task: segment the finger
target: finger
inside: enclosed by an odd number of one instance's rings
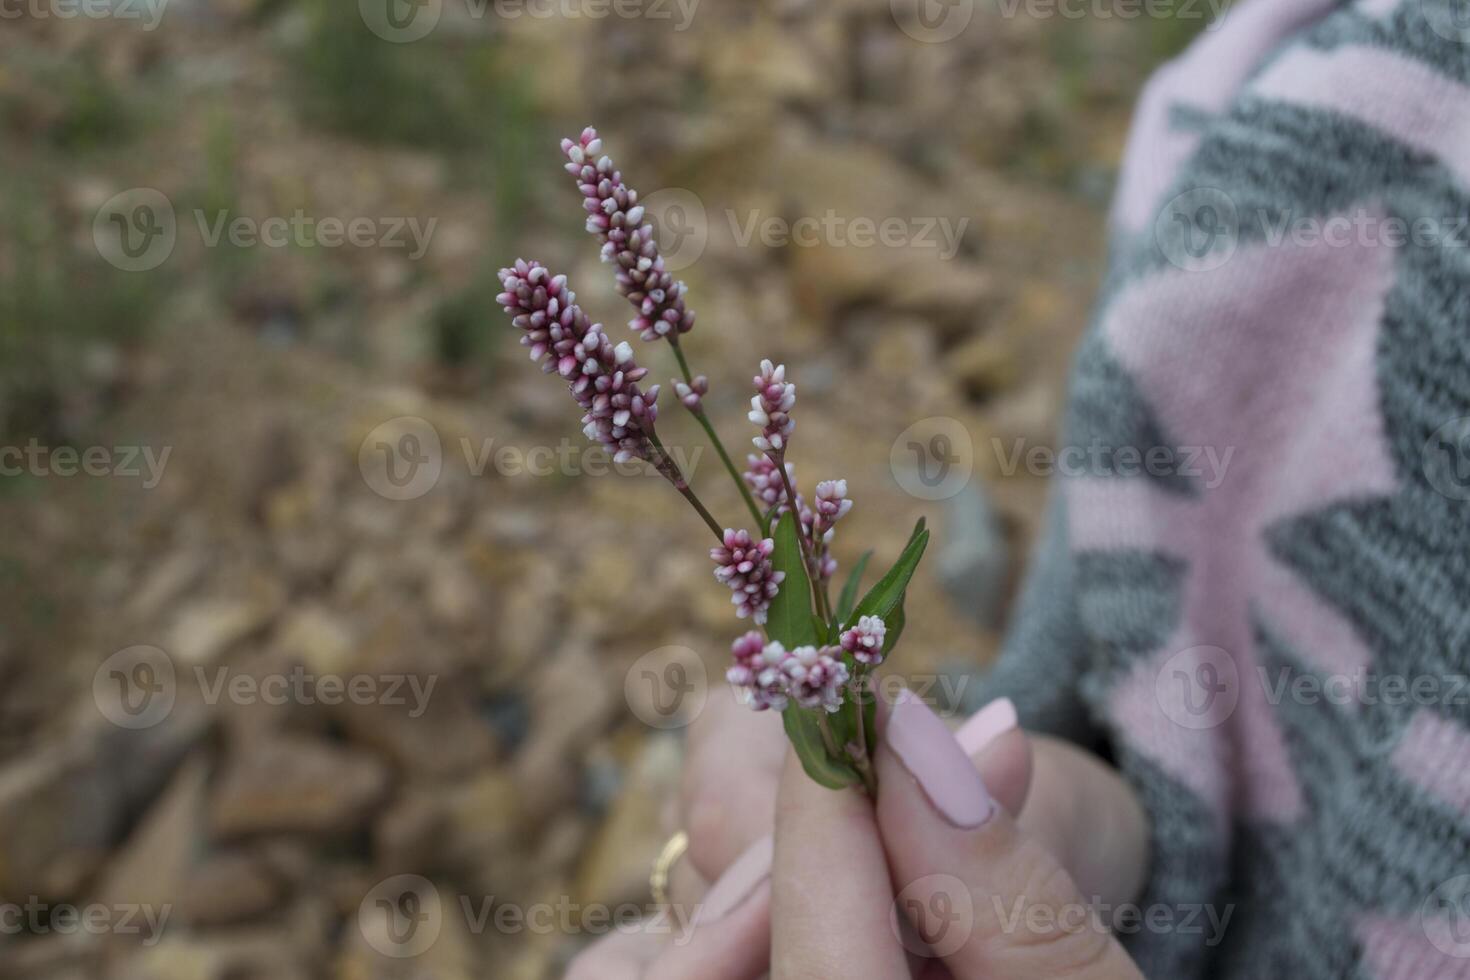
[[[1138,980],[1142,975],[1097,917],[1062,865],[1047,849],[1023,833],[990,793],[958,742],[933,712],[909,692],[901,694],[888,717],[877,759],[880,790],[875,813],[898,893],[898,906],[958,980],[1017,980],[1063,975],[1076,980]]]
[[[1090,753],[1065,741],[1020,731],[1015,709],[1009,699],[999,699],[984,706],[956,731],[955,738],[970,757],[990,793],[1016,820],[1021,830],[1050,851],[1074,879],[1083,894],[1100,898],[1102,907],[1114,910],[1137,901],[1146,881],[1149,829],[1146,815],[1135,794],[1117,771]]]
[[[770,963],[771,881],[773,839],[769,834],[749,847],[713,886],[697,906],[677,902],[671,909],[674,938],[647,970],[647,980],[752,980],[767,973]]]
[[[637,931],[625,933],[615,932],[590,945],[570,963],[564,980],[643,980],[648,965],[664,947],[666,937],[641,928]]]
[[[703,711],[690,726],[681,792],[682,826],[689,833],[690,845],[686,859],[706,880],[713,881],[754,842],[772,833],[777,790],[787,742],[778,715],[772,712],[754,712],[731,697],[710,696]]]
[[[1023,832],[1053,853],[1071,875],[1084,895],[1099,897],[1104,908],[1120,909],[1138,900],[1147,878],[1149,829],[1147,817],[1134,792],[1114,769],[1089,753],[1067,742],[1042,736],[1029,736],[1035,761],[1030,792],[1017,823]]]
[[[1007,697],[988,703],[968,719],[955,733],[955,739],[970,758],[995,800],[1011,815],[1022,813],[1029,794],[1033,777],[1033,762],[1031,740],[1019,729],[1016,708]]]
[[[828,790],[807,777],[794,753],[788,753],[777,802],[775,868],[772,880],[772,976],[777,980],[787,978],[835,977],[882,980],[909,976],[904,951],[890,925],[891,886],[871,802],[858,789]]]

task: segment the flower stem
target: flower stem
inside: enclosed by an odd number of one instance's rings
[[[712,424],[701,407],[689,410],[704,430],[729,474],[734,481],[751,513],[761,530],[764,538],[769,532],[769,525],[763,518],[757,505],[750,491],[725,448]],[[686,383],[693,384],[693,376],[676,336],[671,335],[669,341]]]
[[[820,709],[817,711],[819,726],[825,746],[830,756],[835,759],[841,759],[846,754],[839,748],[830,726],[826,712]]]
[[[648,437],[658,457],[653,462],[655,467],[691,505],[702,518],[718,540],[723,544],[724,539],[723,532],[720,526],[690,487],[682,472],[666,450],[654,431],[649,430]]]
[[[796,502],[796,494],[786,470],[784,462],[784,452],[778,453],[767,453],[781,476],[786,494],[788,505],[797,525],[797,535],[805,565],[809,573],[810,585],[816,609],[824,622],[831,624],[833,616],[819,581],[820,576],[816,567],[814,542],[809,539],[803,528]]]

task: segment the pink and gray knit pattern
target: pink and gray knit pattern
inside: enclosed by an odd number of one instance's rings
[[[1068,736],[1111,757],[1141,795],[1154,827],[1150,885],[1142,906],[1170,909],[1174,926],[1122,935],[1148,977],[1409,980],[1470,978],[1470,650],[1470,441],[1442,428],[1470,412],[1470,139],[1470,35],[1451,0],[1243,0],[1150,84],[1141,100],[1112,215],[1114,258],[1099,311],[1077,359],[1063,443],[1114,454],[1163,448],[1173,465],[1164,473],[1104,465],[1055,485],[1049,523],[1005,650],[984,691],[1014,697],[1027,725]],[[1352,231],[1314,237],[1274,233],[1300,219]],[[1204,925],[1203,905],[1229,917],[1222,937]],[[1209,450],[1226,464],[1217,472],[1199,466]]]

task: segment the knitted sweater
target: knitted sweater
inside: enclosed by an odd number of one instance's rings
[[[1011,695],[1028,727],[1068,736],[1112,760],[1135,788],[1152,818],[1151,870],[1142,910],[1158,918],[1122,936],[1148,977],[1470,979],[1470,494],[1470,20],[1460,0],[1243,0],[1144,90],[1111,215],[1112,261],[1098,310],[1077,357],[1061,442],[1087,463],[1054,483],[1046,530],[986,696]]]

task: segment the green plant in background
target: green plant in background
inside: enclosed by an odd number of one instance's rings
[[[0,80],[0,127],[10,133],[35,133],[43,146],[75,155],[125,141],[139,130],[144,114],[134,102],[124,98],[118,87],[104,78],[95,53],[89,50],[65,55],[21,49],[10,55],[6,66],[9,85]]]
[[[0,360],[0,435],[7,439],[36,437],[61,442],[75,435],[66,406],[75,402],[82,386],[96,383],[87,370],[88,355],[114,353],[136,346],[142,338],[163,295],[158,271],[142,274],[115,270],[94,253],[79,253],[59,232],[56,220],[38,203],[46,198],[15,186],[0,211]]]
[[[478,115],[475,94],[459,83],[456,72],[463,55],[445,42],[429,40],[408,44],[388,43],[370,31],[360,15],[357,4],[330,0],[304,0],[308,24],[305,38],[293,54],[294,67],[304,84],[302,107],[309,120],[366,141],[403,143],[444,148],[461,147],[477,141],[485,123]]]

